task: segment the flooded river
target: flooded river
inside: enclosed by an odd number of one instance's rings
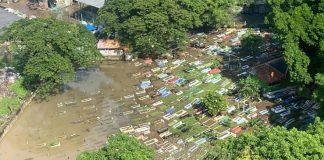
[[[128,124],[129,120],[121,114],[121,109],[119,99],[126,94],[134,90],[137,82],[131,78],[134,71],[134,64],[125,62],[118,62],[115,64],[110,64],[106,62],[96,69],[91,69],[79,72],[75,81],[66,85],[66,92],[49,98],[48,101],[40,102],[32,102],[20,116],[12,128],[0,143],[0,160],[38,160],[51,159],[55,160],[64,159],[75,159],[78,153],[88,150],[99,148],[105,144],[106,136],[117,132],[120,126],[124,126]]]

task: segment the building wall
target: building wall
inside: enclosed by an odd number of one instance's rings
[[[73,0],[58,0],[58,4],[59,2],[61,6],[65,7],[73,4]]]
[[[121,50],[99,50],[99,51],[105,59],[112,60],[122,60],[124,56],[124,52]]]
[[[62,7],[60,8],[65,7],[72,5],[73,4],[73,0],[56,0],[57,4],[57,6]],[[45,8],[46,9],[48,9],[49,5],[48,7],[48,1],[50,0],[43,0],[43,2],[39,2],[41,6]]]

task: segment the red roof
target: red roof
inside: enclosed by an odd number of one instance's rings
[[[242,131],[242,127],[238,126],[236,127],[235,127],[229,130],[233,133],[236,134],[237,134],[241,132]]]
[[[106,39],[100,39],[97,43],[97,49],[120,49],[120,45],[118,41],[114,40]]]
[[[175,83],[175,81],[176,81],[180,78],[177,77],[175,77],[173,78],[169,80],[168,79],[168,83]]]
[[[227,39],[231,37],[230,35],[225,35],[223,38],[223,40]]]
[[[153,63],[152,59],[148,58],[144,60],[144,63],[147,64],[152,64]]]
[[[259,79],[270,84],[278,82],[286,78],[288,68],[283,58],[277,58],[279,59],[275,59],[255,67],[257,76]]]
[[[222,71],[218,68],[216,68],[211,70],[207,73],[210,74],[220,73]]]

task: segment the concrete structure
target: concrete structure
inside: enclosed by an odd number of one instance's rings
[[[73,4],[73,0],[46,0],[50,3],[48,4],[52,3],[56,3],[56,5],[60,7],[64,7],[69,6]]]
[[[105,0],[75,0],[78,2],[82,3],[86,5],[92,6],[96,8],[100,8],[104,6]]]
[[[45,9],[57,7],[63,8],[71,5],[74,3],[73,0],[39,0],[35,2],[30,2],[26,5],[28,5],[32,8],[38,8]]]
[[[94,23],[95,20],[97,16],[98,9],[104,6],[106,0],[74,0],[78,5],[80,9],[73,14],[73,17],[78,20],[80,21],[84,21],[90,23]]]
[[[286,78],[286,77],[288,73],[288,67],[284,59],[285,58],[279,58],[272,60],[263,64],[259,65],[255,67],[257,77],[261,80],[267,83],[272,84],[276,83]]]
[[[107,59],[112,60],[120,60],[124,58],[124,51],[122,47],[121,47],[119,42],[115,40],[104,39],[100,39],[97,44],[97,48],[102,55]]]
[[[4,9],[2,8],[0,8],[0,30],[5,27],[10,25],[11,23],[20,19],[21,19],[21,18],[12,13],[10,13]]]

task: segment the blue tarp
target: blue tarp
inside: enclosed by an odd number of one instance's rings
[[[166,97],[172,94],[171,93],[170,91],[166,91],[168,92],[163,92],[161,95],[161,97]]]
[[[161,87],[163,88],[158,89],[158,91],[160,94],[167,90],[166,87]]]
[[[86,25],[87,30],[91,31],[95,31],[97,28],[93,25],[89,23]]]
[[[164,87],[163,87],[159,89],[158,92],[161,96],[162,97],[166,97],[170,95],[171,93],[169,90]]]
[[[143,89],[149,88],[151,86],[151,82],[146,80],[144,81],[142,81],[140,85],[140,88]]]
[[[170,107],[172,108],[168,108],[164,113],[166,116],[166,114],[170,114],[174,113],[175,110],[174,107]]]
[[[186,79],[182,78],[179,79],[174,82],[178,85],[181,85],[185,83],[186,81]]]

